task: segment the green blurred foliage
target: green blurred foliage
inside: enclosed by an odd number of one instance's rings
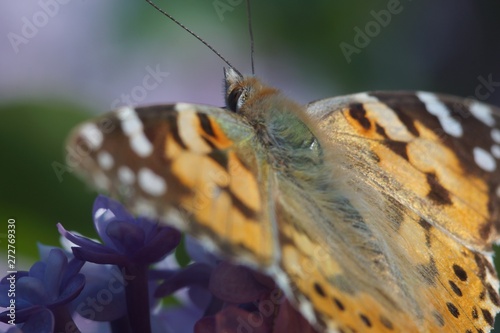
[[[0,182],[0,201],[2,221],[13,217],[16,221],[16,246],[18,257],[18,264],[26,268],[33,262],[19,262],[20,255],[37,259],[36,242],[52,245],[59,245],[56,223],[61,221],[68,230],[77,229],[81,232],[94,235],[91,214],[91,210],[94,194],[68,171],[58,177],[53,167],[54,161],[65,166],[64,142],[71,128],[88,117],[88,113],[73,104],[52,100],[45,101],[27,101],[0,105],[0,113],[2,117],[0,124],[0,150],[2,154],[2,162]]]

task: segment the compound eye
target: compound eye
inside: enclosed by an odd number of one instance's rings
[[[244,101],[243,89],[233,89],[227,96],[226,101],[226,105],[228,109],[234,112],[238,112],[239,108],[240,108]]]

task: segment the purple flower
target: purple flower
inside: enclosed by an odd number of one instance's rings
[[[194,333],[233,333],[242,332],[265,333],[314,333],[315,331],[299,312],[293,308],[272,279],[243,266],[235,265],[225,261],[219,260],[205,250],[197,243],[190,238],[186,236],[186,246],[191,258],[195,259],[195,262],[182,269],[170,274],[157,289],[155,295],[159,297],[167,296],[184,287],[188,287],[191,301],[203,309],[204,316],[195,323]]]
[[[93,329],[106,332],[205,333],[238,333],[242,332],[265,333],[311,333],[315,332],[303,317],[289,303],[272,279],[243,266],[235,265],[216,257],[187,235],[185,248],[192,262],[183,268],[173,262],[174,257],[166,257],[180,244],[181,234],[176,230],[142,217],[136,218],[126,211],[120,203],[100,195],[95,201],[93,209],[94,225],[103,243],[66,231],[59,223],[58,230],[70,244],[74,259],[68,261],[62,250],[39,245],[40,253],[44,260],[35,264],[29,272],[18,272],[16,279],[18,294],[16,298],[16,322],[24,322],[24,326],[11,329],[13,333],[52,332],[67,330],[69,321],[73,330],[88,328],[89,323],[94,323]],[[6,277],[0,284],[0,306],[7,306],[9,301],[5,296],[10,282]],[[174,295],[179,306],[164,306],[157,300]],[[1,315],[4,321],[8,321],[8,310]]]
[[[39,332],[43,329],[49,331],[51,327],[55,330],[63,331],[73,322],[68,304],[76,298],[83,288],[85,283],[85,278],[82,274],[78,273],[83,264],[82,260],[74,259],[69,261],[63,251],[59,249],[52,249],[47,258],[34,264],[29,271],[20,271],[16,274],[11,274],[3,278],[0,284],[0,306],[8,308],[12,299],[9,295],[9,289],[15,284],[15,322],[20,323],[26,322],[23,328],[23,332]],[[7,323],[10,319],[10,309],[0,314],[0,320]],[[35,327],[35,331],[30,329]]]
[[[181,235],[176,229],[161,225],[157,222],[153,222],[149,219],[141,217],[136,218],[132,215],[118,202],[99,194],[94,203],[93,210],[94,225],[99,236],[102,240],[103,244],[94,241],[67,231],[58,223],[59,233],[79,247],[72,248],[75,257],[91,262],[101,264],[113,264],[123,267],[133,264],[146,266],[159,261],[172,251],[180,243]]]
[[[103,265],[86,262],[79,271],[85,276],[85,285],[83,289],[79,294],[69,305],[69,307],[76,325],[80,328],[82,332],[108,332],[107,328],[109,325],[105,322],[112,322],[126,315],[127,311],[125,301],[125,290],[124,286],[126,282],[118,268],[113,265]],[[38,251],[41,258],[47,258],[51,250],[56,248],[38,243]],[[74,258],[71,249],[72,243],[63,238],[62,240],[65,253],[68,258]]]
[[[161,225],[143,217],[136,218],[126,211],[121,204],[104,196],[98,196],[94,203],[93,212],[94,224],[103,244],[67,231],[59,224],[59,232],[67,239],[79,247],[72,247],[74,257],[90,262],[100,264],[113,264],[118,266],[125,282],[125,292],[126,308],[129,315],[125,318],[120,318],[115,321],[115,325],[129,325],[136,332],[147,332],[151,331],[150,320],[150,308],[148,288],[148,271],[149,265],[159,261],[171,252],[180,243],[181,235],[176,229]]]
[[[247,268],[222,261],[213,270],[209,280],[209,289],[215,299],[219,300],[219,308],[210,315],[206,316],[197,322],[195,326],[195,333],[235,333],[239,332],[270,333],[286,332],[291,333],[312,333],[316,332],[298,311],[294,309],[283,295],[281,291],[270,278]]]

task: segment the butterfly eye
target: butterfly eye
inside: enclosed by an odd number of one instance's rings
[[[227,108],[235,112],[236,112],[240,109],[244,102],[246,98],[246,94],[245,94],[243,89],[239,88],[237,89],[233,89],[227,96],[226,100],[226,104]]]

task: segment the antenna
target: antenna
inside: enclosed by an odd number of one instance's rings
[[[247,5],[248,25],[249,34],[250,38],[251,48],[251,65],[252,75],[255,75],[254,64],[254,41],[253,32],[251,15],[251,11],[250,0],[246,0]]]
[[[215,54],[232,69],[237,72],[240,76],[242,76],[240,72],[235,69],[229,61],[225,58],[209,44],[203,39],[177,20],[172,16],[162,9],[151,0],[144,0],[162,14],[168,18],[187,32],[197,39],[207,47]],[[253,67],[253,60],[252,61],[252,69]],[[253,41],[252,39],[252,43],[253,45]],[[253,68],[252,71],[253,73]],[[253,55],[252,58],[253,59]]]

